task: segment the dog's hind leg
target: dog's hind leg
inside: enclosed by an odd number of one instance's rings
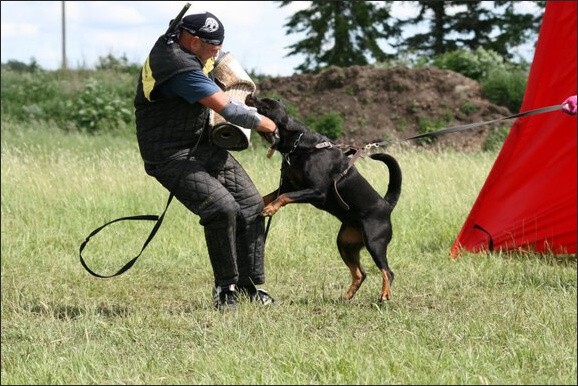
[[[382,278],[382,288],[379,299],[378,300],[379,304],[385,300],[390,300],[391,296],[391,284],[393,283],[393,279],[394,275],[392,271],[388,269],[380,269],[381,274]]]
[[[360,263],[360,251],[364,244],[361,230],[357,228],[343,224],[342,225],[338,234],[337,241],[338,249],[341,257],[349,269],[351,274],[352,280],[350,285],[346,292],[342,295],[344,300],[351,300],[358,290],[367,276]]]
[[[382,278],[382,286],[378,302],[380,303],[391,298],[391,287],[394,277],[394,272],[388,267],[387,252],[387,248],[392,236],[391,226],[389,221],[378,223],[377,221],[364,223],[365,246],[372,257],[376,265],[380,270]]]

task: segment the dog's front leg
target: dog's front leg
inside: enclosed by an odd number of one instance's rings
[[[275,214],[280,208],[290,203],[309,203],[320,202],[324,201],[326,197],[322,190],[314,189],[305,189],[303,190],[295,191],[281,194],[272,201],[266,205],[262,213],[263,216],[271,216]],[[269,195],[265,196],[268,197]]]
[[[278,195],[278,189],[264,196],[263,197],[263,201],[265,206],[269,205]]]
[[[268,217],[272,216],[282,207],[289,203],[293,202],[289,197],[284,194],[282,194],[277,197],[273,196],[274,200],[267,202],[266,199],[271,199],[270,195],[265,196],[264,199],[266,205],[262,212],[262,216]]]

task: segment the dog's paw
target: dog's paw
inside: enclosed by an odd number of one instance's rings
[[[383,304],[385,302],[389,301],[391,298],[391,294],[389,293],[385,293],[387,294],[380,294],[378,301],[378,304]]]
[[[278,210],[278,208],[274,205],[266,205],[261,213],[262,216],[266,217],[270,217],[274,215]]]
[[[265,207],[263,211],[261,213],[262,216],[266,217],[270,217],[274,215],[276,211],[272,210],[269,209],[269,207]]]

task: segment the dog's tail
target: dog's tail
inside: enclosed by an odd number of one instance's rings
[[[386,201],[388,201],[393,208],[396,204],[401,194],[402,176],[401,168],[395,158],[388,154],[384,153],[375,153],[370,155],[371,158],[377,160],[384,162],[387,166],[389,170],[389,182],[387,191],[384,197]]]

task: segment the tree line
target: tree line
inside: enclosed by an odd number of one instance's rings
[[[308,7],[293,14],[284,26],[287,35],[301,33],[305,34],[305,38],[288,47],[290,51],[287,56],[302,55],[305,60],[294,69],[299,72],[318,72],[330,66],[346,67],[384,62],[401,56],[409,58],[430,57],[461,49],[472,50],[479,48],[495,52],[508,61],[514,59],[512,50],[535,38],[539,32],[545,1],[531,2],[541,11],[534,13],[520,11],[519,1],[405,1],[401,2],[385,1],[337,1],[313,0]],[[394,17],[391,12],[395,2],[416,6],[417,16],[408,18]],[[413,26],[419,26],[426,29],[405,35]],[[281,8],[290,5],[294,1],[276,1]],[[387,53],[383,46],[388,44],[396,53]]]

